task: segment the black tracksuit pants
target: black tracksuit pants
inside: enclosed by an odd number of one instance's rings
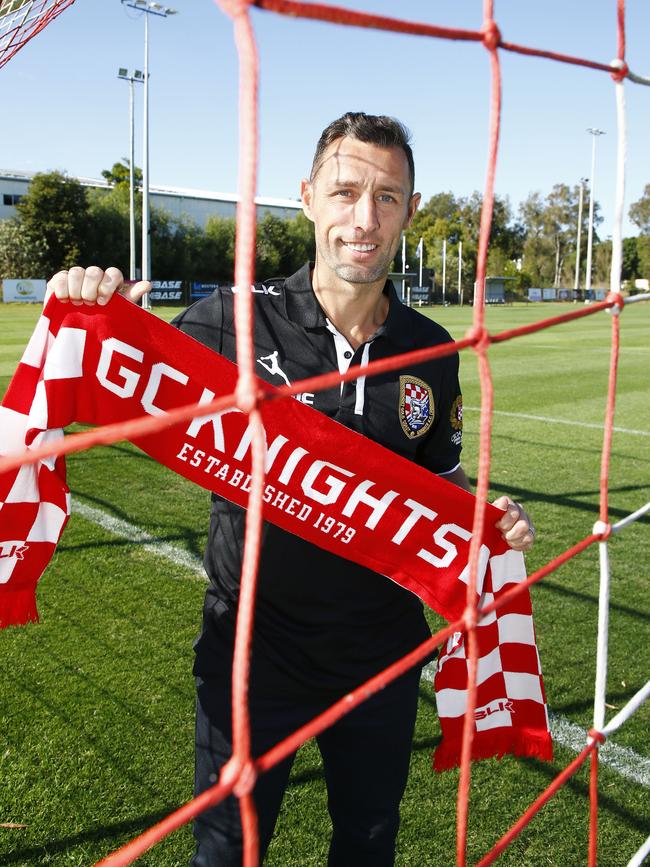
[[[417,704],[420,668],[416,667],[347,715],[316,739],[322,756],[333,830],[328,861],[329,867],[386,867],[394,863],[396,838],[399,825],[399,804],[406,786]],[[217,782],[220,769],[231,756],[230,677],[197,679],[195,795]],[[194,825],[196,852],[191,863],[192,867],[235,867],[242,863],[242,835],[238,800],[231,797],[200,815]],[[252,695],[251,699],[252,753],[257,757],[325,709],[331,702],[290,701]],[[294,759],[293,755],[258,778],[254,792],[259,824],[261,862],[270,842]]]

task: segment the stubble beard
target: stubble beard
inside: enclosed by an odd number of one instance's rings
[[[320,248],[319,252],[325,262],[338,278],[350,284],[366,284],[375,283],[388,277],[390,267],[396,252],[382,258],[372,266],[362,267],[357,265],[341,263],[327,250]]]

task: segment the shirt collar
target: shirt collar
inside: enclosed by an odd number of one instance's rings
[[[285,301],[288,319],[307,329],[314,329],[327,326],[327,319],[313,291],[311,279],[312,263],[308,262],[295,273],[285,280]],[[389,300],[389,308],[387,317],[383,325],[379,328],[376,336],[383,336],[400,346],[409,347],[414,345],[412,322],[408,310],[399,300],[392,282],[387,280],[384,290]]]

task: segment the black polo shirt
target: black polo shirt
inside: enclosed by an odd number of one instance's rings
[[[340,696],[416,646],[429,635],[419,599],[384,576],[318,548],[270,524],[265,524],[259,570],[252,671],[253,687],[263,692],[321,700]],[[384,287],[390,303],[387,319],[370,340],[354,350],[328,321],[312,289],[309,263],[289,278],[254,285],[254,338],[257,376],[276,386],[347,367],[452,340],[442,327],[400,302],[390,281]],[[446,357],[352,382],[320,392],[299,394],[299,400],[439,475],[450,472],[459,465],[461,445],[461,409],[457,353]],[[206,595],[202,633],[197,643],[195,673],[204,676],[217,674],[231,654],[242,559],[245,515],[242,508],[213,495],[209,538],[204,561],[211,583]],[[174,322],[181,330],[235,362],[234,290],[223,286],[179,315]]]

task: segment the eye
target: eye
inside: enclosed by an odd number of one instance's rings
[[[386,193],[378,195],[378,199],[382,202],[387,203],[394,203],[396,200],[393,196],[387,193]]]
[[[349,198],[352,194],[350,190],[345,189],[335,190],[334,196],[336,197]]]

